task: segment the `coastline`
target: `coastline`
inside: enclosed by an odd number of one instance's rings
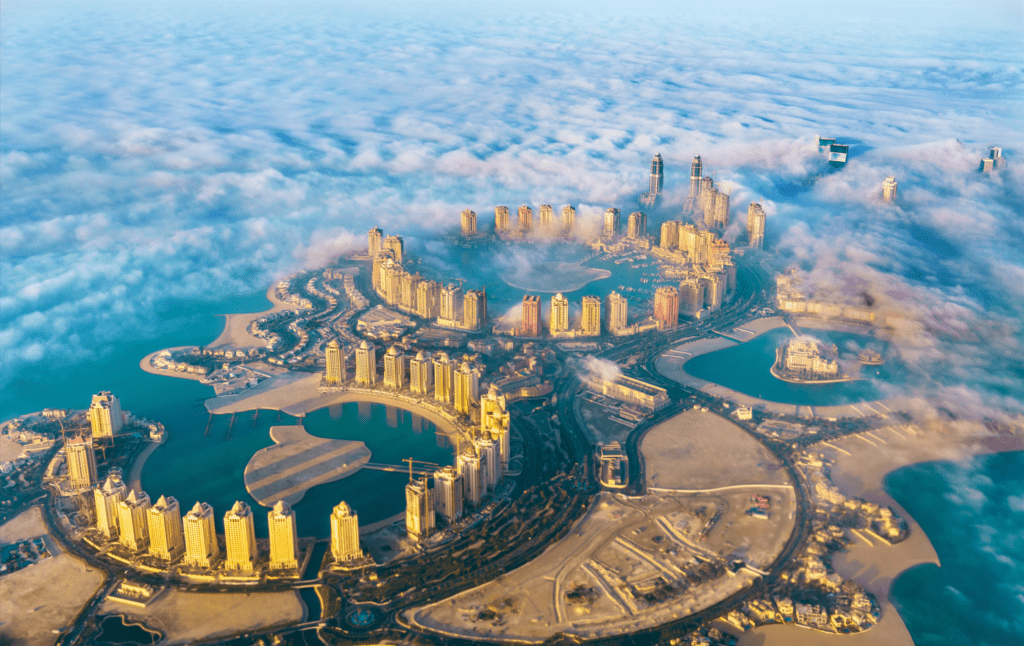
[[[162,369],[154,367],[151,362],[152,358],[165,350],[175,351],[196,346],[176,346],[155,351],[148,354],[140,360],[139,367],[145,372],[152,374],[202,382],[207,376],[190,373]]]
[[[251,322],[269,314],[288,309],[298,309],[298,308],[277,298],[276,293],[276,281],[267,289],[266,296],[272,305],[269,309],[254,313],[225,314],[219,315],[225,317],[225,327],[221,334],[212,342],[204,346],[211,350],[216,348],[233,349],[266,348],[266,341],[252,335],[248,331],[248,327]]]

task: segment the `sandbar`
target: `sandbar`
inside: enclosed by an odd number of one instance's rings
[[[551,293],[570,293],[578,290],[592,282],[608,278],[612,275],[611,271],[596,268],[586,267],[578,263],[540,263],[530,268],[526,275],[504,274],[501,279],[508,285],[514,288],[532,292]]]
[[[271,308],[261,312],[253,313],[225,314],[225,327],[222,333],[211,343],[205,346],[210,349],[222,348],[230,349],[266,348],[267,344],[265,340],[251,335],[248,331],[248,327],[251,322],[272,313],[284,310],[294,310],[298,309],[295,305],[279,300],[276,295],[276,281],[267,291],[266,296],[272,304]]]

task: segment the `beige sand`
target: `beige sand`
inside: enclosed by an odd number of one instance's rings
[[[297,309],[295,305],[281,301],[277,297],[275,292],[277,282],[271,285],[266,294],[273,306],[269,309],[262,312],[225,315],[225,329],[214,341],[205,347],[212,349],[216,348],[233,349],[266,348],[266,341],[250,334],[247,329],[250,323],[271,313],[288,309]]]
[[[16,572],[0,577],[0,643],[20,646],[53,644],[59,635],[52,632],[64,629],[77,615],[81,609],[102,587],[105,575],[58,549],[52,539],[47,542],[55,555]],[[47,534],[39,507],[32,507],[0,527],[0,543],[7,543]]]
[[[123,614],[129,618],[165,633],[166,639],[161,642],[162,646],[191,643],[197,640],[302,621],[304,617],[304,609],[297,592],[263,593],[191,593],[168,589],[144,609],[110,600],[104,601],[98,614]]]

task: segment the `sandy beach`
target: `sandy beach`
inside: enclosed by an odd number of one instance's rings
[[[266,294],[268,299],[273,305],[270,309],[255,313],[225,314],[225,327],[222,333],[211,343],[205,346],[210,349],[222,348],[230,349],[266,348],[266,341],[250,334],[247,329],[250,323],[255,320],[274,312],[291,309],[298,309],[294,305],[280,301],[275,294],[276,282],[269,287]]]
[[[162,349],[151,353],[142,358],[139,365],[144,372],[158,375],[197,381],[202,381],[206,376],[193,373],[189,373],[162,369],[154,367],[151,362],[154,357],[165,350]],[[173,352],[195,346],[178,346],[165,349]]]

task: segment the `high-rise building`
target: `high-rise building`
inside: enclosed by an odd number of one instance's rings
[[[379,228],[375,227],[370,229],[368,235],[368,255],[372,260],[383,248],[383,231]]]
[[[252,512],[248,504],[242,501],[236,501],[232,508],[224,515],[224,522],[226,553],[224,569],[251,572],[255,569],[258,552],[255,540],[253,517]]]
[[[700,194],[702,177],[702,163],[699,155],[694,157],[691,165],[690,186],[689,193],[686,204],[688,211],[694,211],[698,203]]]
[[[112,473],[99,488],[94,490],[94,498],[96,513],[97,529],[109,539],[116,539],[118,535],[118,503],[126,499],[127,493],[126,486],[118,475]]]
[[[382,250],[373,257],[372,276],[372,288],[379,293],[383,294],[385,290],[383,285],[384,277],[384,269],[389,261],[393,263],[394,259],[393,254],[389,251]]]
[[[485,290],[468,290],[463,300],[463,325],[466,329],[473,330],[478,330],[484,327],[487,317],[487,299]]]
[[[471,368],[467,362],[463,362],[455,373],[454,404],[457,411],[466,415],[470,414],[471,404],[479,400],[479,385],[480,371],[475,368]]]
[[[550,325],[549,323],[550,334],[553,336],[567,332],[569,329],[569,301],[563,294],[557,293],[551,300]]]
[[[394,260],[389,258],[384,263],[381,269],[380,284],[379,292],[385,301],[389,304],[397,304],[400,299],[401,281],[404,271],[399,263]]]
[[[268,525],[270,549],[270,553],[268,566],[270,570],[292,570],[298,568],[298,545],[295,513],[285,501],[279,500],[268,514]]]
[[[539,207],[539,224],[541,228],[545,230],[550,229],[554,224],[553,217],[553,209],[552,205],[544,204]]]
[[[432,358],[429,352],[419,351],[416,355],[410,362],[410,389],[413,394],[425,395],[429,393],[433,386],[433,376],[434,370]]]
[[[660,232],[660,240],[659,245],[666,250],[673,250],[679,248],[679,227],[682,223],[678,221],[667,221],[662,224]]]
[[[582,300],[582,309],[581,330],[582,336],[599,336],[601,333],[601,302],[598,297],[588,296],[584,296]]]
[[[679,296],[677,288],[667,287],[658,287],[655,293],[654,312],[654,318],[658,321],[658,325],[661,330],[674,328],[678,325],[679,305]]]
[[[507,206],[495,206],[495,233],[498,234],[506,233],[510,231],[509,210]]]
[[[510,457],[510,414],[507,410],[507,401],[505,396],[500,394],[498,388],[492,383],[487,394],[480,399],[481,417],[481,434],[488,434],[497,441],[502,465],[502,471],[507,470]]]
[[[347,372],[344,357],[344,353],[338,341],[334,339],[327,344],[325,351],[325,359],[326,365],[325,380],[328,385],[339,385],[347,379]]]
[[[453,403],[455,383],[455,373],[456,363],[450,359],[448,353],[440,352],[436,354],[433,363],[434,369],[434,386],[435,400],[447,403]]]
[[[463,511],[463,501],[464,487],[462,475],[452,466],[445,466],[434,473],[435,488],[434,492],[435,512],[445,518],[449,523],[461,518]]]
[[[406,485],[406,499],[407,503],[406,518],[406,527],[408,536],[414,540],[419,541],[423,540],[429,536],[435,526],[435,515],[433,499],[434,491],[428,487],[428,481],[426,477],[421,480],[415,480]]]
[[[112,437],[120,432],[124,423],[124,418],[118,398],[108,391],[102,391],[92,397],[91,405],[88,411],[88,418],[90,423],[93,438]]]
[[[485,492],[480,459],[474,449],[470,448],[459,454],[457,458],[457,470],[463,479],[464,491],[463,500],[475,506],[478,506]]]
[[[748,208],[747,229],[749,246],[755,248],[759,249],[763,248],[766,220],[766,214],[761,204],[751,202]]]
[[[651,171],[649,191],[652,196],[659,195],[663,187],[663,160],[660,153],[656,153],[653,158],[651,165]]]
[[[695,315],[704,307],[704,287],[700,280],[696,278],[687,278],[680,283],[679,290],[679,306],[681,313],[691,317]]]
[[[185,550],[183,532],[182,518],[177,500],[173,497],[161,496],[155,505],[147,509],[149,539],[150,537],[149,554],[167,562],[173,562],[183,555]]]
[[[498,444],[493,439],[487,438],[478,438],[473,443],[480,458],[482,478],[482,486],[484,491],[491,491],[497,486],[502,474],[500,451]]]
[[[641,212],[635,212],[629,215],[627,223],[627,237],[631,239],[639,239],[647,236],[647,222],[645,213]]]
[[[882,185],[882,197],[885,202],[894,202],[897,195],[897,182],[894,176],[887,176]]]
[[[561,210],[562,224],[562,229],[566,234],[571,235],[574,233],[575,225],[575,209],[570,205],[564,205]]]
[[[441,287],[440,283],[430,280],[423,280],[417,284],[417,305],[416,314],[421,317],[427,319],[436,319],[440,313],[440,301]]]
[[[392,345],[385,354],[384,359],[384,383],[385,387],[398,391],[402,390],[405,386],[406,382],[405,373],[405,364],[406,358],[400,349],[396,345]]]
[[[538,337],[541,333],[541,308],[539,296],[533,295],[526,295],[523,300],[521,324],[519,330],[520,336],[533,337]]]
[[[717,311],[722,305],[725,295],[727,287],[727,274],[723,271],[715,271],[707,274],[708,281],[705,286],[705,305],[712,311]]]
[[[340,502],[332,511],[330,522],[331,528],[331,544],[332,556],[336,562],[345,562],[359,559],[363,556],[360,546],[358,520],[358,514],[344,502]]]
[[[604,215],[603,237],[608,238],[615,237],[618,233],[620,226],[620,213],[619,209],[613,208],[608,208]]]
[[[96,461],[92,438],[87,438],[80,436],[76,436],[67,440],[65,447],[65,459],[67,467],[68,486],[71,490],[80,491],[89,489],[96,484],[98,479]]]
[[[213,508],[209,504],[197,502],[183,519],[185,544],[185,565],[206,568],[212,568],[216,563],[220,555],[220,550],[217,538]]]
[[[356,365],[355,378],[356,383],[362,385],[374,385],[377,381],[377,370],[376,349],[375,345],[364,340],[360,343],[355,352],[355,361]]]
[[[713,227],[724,230],[729,224],[730,197],[729,193],[723,193],[718,191],[714,203]]]
[[[402,237],[394,235],[388,235],[383,242],[383,249],[391,251],[396,262],[400,265],[402,264],[404,256],[404,243]]]
[[[628,300],[618,293],[613,291],[608,297],[608,330],[612,335],[628,326]]]
[[[441,292],[440,319],[452,322],[461,322],[463,317],[463,294],[462,287],[453,283],[449,283]]]
[[[149,545],[147,510],[151,507],[149,496],[144,492],[137,494],[133,489],[125,499],[118,503],[118,515],[119,543],[123,546],[136,553],[145,550]]]
[[[476,213],[469,209],[466,209],[461,212],[461,230],[463,236],[472,236],[477,234],[477,217]]]
[[[524,204],[518,208],[518,228],[525,233],[529,233],[533,230],[532,217],[532,209]]]
[[[399,299],[399,307],[408,312],[416,313],[418,304],[417,300],[419,283],[422,281],[422,277],[418,274],[403,273],[400,280]]]

